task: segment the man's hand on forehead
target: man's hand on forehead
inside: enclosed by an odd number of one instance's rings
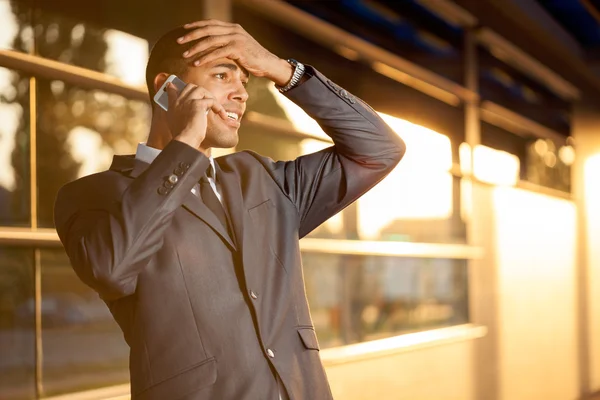
[[[198,66],[204,65],[221,58],[229,58],[254,76],[265,77],[273,81],[278,85],[283,86],[291,79],[292,69],[288,63],[267,50],[261,45],[238,24],[228,23],[216,20],[204,20],[183,25],[189,32],[176,41],[181,44],[198,41],[182,54],[185,59],[193,60],[193,65]]]

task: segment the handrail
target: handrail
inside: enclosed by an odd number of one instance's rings
[[[118,94],[130,99],[143,100],[148,101],[148,93],[145,87],[139,87],[128,85],[123,82],[119,79],[103,73],[49,59],[12,50],[0,49],[0,65],[6,68],[20,70],[33,75],[51,79],[67,81],[74,84]]]
[[[37,246],[62,246],[57,233],[54,229],[41,229],[19,228],[0,227],[0,244],[11,244]]]
[[[306,252],[351,255],[397,256],[407,257],[426,258],[470,259],[479,259],[483,257],[484,253],[483,248],[477,246],[458,244],[419,243],[407,242],[383,241],[348,240],[336,239],[313,238],[303,238],[300,242],[300,250]]]

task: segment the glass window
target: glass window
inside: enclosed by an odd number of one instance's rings
[[[526,179],[530,182],[544,186],[567,192],[571,192],[571,167],[574,163],[575,157],[574,143],[572,138],[568,138],[565,142],[558,145],[554,142],[550,140],[538,139],[529,141],[527,145]]]
[[[381,182],[357,201],[358,212],[357,223],[358,238],[368,240],[386,240],[435,243],[466,243],[466,226],[461,217],[461,191],[460,180],[450,173],[453,163],[453,153],[450,139],[444,135],[401,119],[382,114],[383,118],[390,127],[400,134],[409,150],[396,168]]]
[[[491,148],[509,153],[515,156],[519,159],[520,169],[520,179],[526,179],[526,160],[527,156],[526,151],[527,142],[533,139],[517,135],[499,127],[483,121],[481,123],[481,144]]]
[[[40,227],[53,227],[53,208],[56,194],[61,186],[68,182],[109,168],[113,154],[135,154],[137,143],[145,141],[149,132],[150,116],[150,107],[148,103],[135,100],[129,100],[119,95],[107,93],[99,90],[88,90],[60,81],[39,79],[37,85],[37,145],[38,197],[39,201],[38,222]]]
[[[570,134],[571,126],[571,105],[549,89],[544,85],[510,65],[510,60],[506,59],[504,55],[498,52],[493,53],[483,48],[479,48],[478,54],[480,61],[479,83],[482,100],[489,100],[528,118],[566,136]]]
[[[30,1],[6,0],[0,0],[0,25],[3,29],[0,29],[0,48],[20,51],[30,53],[33,48],[33,31],[30,20],[31,12]]]
[[[30,168],[29,123],[30,109],[29,77],[8,69],[0,67],[0,219],[0,226],[30,226]]]
[[[252,76],[249,80],[247,85],[248,98],[246,106],[246,112],[254,112],[282,120],[289,120],[281,104],[281,95],[274,90],[273,89],[273,82],[265,78],[260,78]]]
[[[428,9],[417,1],[376,1],[345,0],[336,2],[326,1],[287,0],[292,4],[358,37],[419,64],[439,74],[460,83],[462,79],[462,63],[463,31],[459,25],[449,23]]]
[[[331,347],[384,338],[404,333],[466,323],[468,319],[466,260],[414,258],[303,253],[303,260],[306,288],[314,324],[322,347]]]
[[[42,290],[42,330],[43,352],[43,379],[44,391],[48,395],[125,383],[129,380],[128,362],[129,350],[122,333],[106,305],[93,290],[82,283],[71,268],[68,258],[62,249],[41,250]]]
[[[567,136],[563,142],[548,139],[539,139],[533,136],[527,137],[517,135],[489,123],[481,122],[481,141],[483,145],[512,154],[518,158],[520,169],[520,179],[542,186],[567,192],[571,191],[571,167],[574,162],[575,154],[573,139]]]
[[[462,244],[466,243],[466,225],[461,215],[461,191],[460,178],[454,177],[448,172],[411,173],[400,165],[389,176],[358,200],[358,238],[365,240],[382,240],[431,243],[451,243]]]
[[[0,247],[0,398],[13,400],[30,399],[35,396],[35,327],[34,304],[34,279],[33,250],[26,248]]]
[[[369,65],[340,54],[318,42],[309,39],[282,25],[265,18],[249,8],[233,4],[233,19],[244,27],[254,38],[271,51],[281,57],[293,57],[316,68],[330,79],[365,101],[377,111],[405,119],[448,136],[452,140],[454,155],[458,155],[458,144],[464,141],[464,112],[461,107],[454,107],[377,72]],[[437,61],[427,67],[450,71],[462,80],[462,61],[457,58],[458,64],[446,61]],[[294,6],[312,8],[318,7],[331,9],[336,7],[326,5],[327,2],[294,2]],[[388,8],[422,7],[413,2],[388,2]],[[249,106],[255,93],[250,92]],[[263,92],[262,96],[274,96]]]
[[[40,9],[35,9],[35,40],[36,54],[46,58],[112,75],[133,86],[145,86],[145,68],[149,53],[149,46],[146,40],[124,32],[73,19],[62,14]]]

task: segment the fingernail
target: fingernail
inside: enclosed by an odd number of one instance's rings
[[[185,51],[183,54],[184,57],[187,57],[189,55],[189,51]]]
[[[200,61],[195,61],[194,64],[195,66],[199,66],[200,65]]]
[[[183,37],[181,37],[177,39],[178,42],[182,42],[185,38]]]

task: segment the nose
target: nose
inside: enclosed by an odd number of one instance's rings
[[[249,96],[247,91],[243,84],[240,82],[236,87],[230,94],[230,99],[235,101],[238,102],[245,103],[248,99]]]

